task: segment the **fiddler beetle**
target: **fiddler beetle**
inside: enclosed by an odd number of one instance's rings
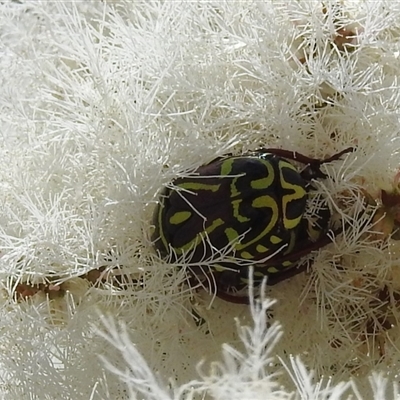
[[[267,285],[273,285],[306,269],[307,265],[301,265],[301,259],[311,252],[331,243],[331,212],[325,199],[319,197],[321,204],[313,209],[314,214],[310,215],[310,204],[313,194],[313,180],[328,178],[320,169],[321,165],[335,161],[354,149],[348,148],[323,160],[314,159],[293,151],[271,148],[257,151],[253,154],[222,157],[198,168],[193,174],[175,179],[170,186],[163,190],[154,213],[152,240],[161,257],[171,263],[184,263],[190,272],[190,276],[201,282],[218,296],[230,302],[246,303],[249,297],[238,293],[248,286],[249,265],[254,267],[254,285],[259,285],[267,275]],[[303,164],[302,170],[298,164]]]

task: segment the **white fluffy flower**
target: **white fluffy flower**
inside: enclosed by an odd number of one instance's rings
[[[311,399],[392,398],[399,394],[395,383],[399,369],[400,245],[392,234],[400,224],[399,121],[399,58],[400,2],[383,0],[337,1],[174,1],[10,1],[0,3],[0,253],[1,312],[0,325],[0,397],[7,399],[104,399],[112,398],[181,399],[202,398],[203,393],[214,399],[267,399],[307,398]],[[326,198],[333,212],[332,224],[346,227],[329,245],[311,255],[315,262],[309,272],[267,289],[268,297],[278,301],[251,307],[228,303],[188,286],[185,271],[158,258],[150,240],[152,216],[161,189],[200,166],[228,153],[245,154],[261,147],[279,147],[322,159],[351,146],[356,151],[322,168],[329,178],[315,183],[315,193]],[[98,335],[99,313],[121,320],[123,332],[107,318],[108,335]],[[318,205],[310,201],[309,218]],[[107,358],[108,370],[98,357]],[[205,360],[200,373],[196,367]]]

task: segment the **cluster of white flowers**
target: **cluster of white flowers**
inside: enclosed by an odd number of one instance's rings
[[[400,224],[399,134],[400,86],[400,2],[385,0],[264,0],[222,1],[132,0],[42,1],[8,0],[0,2],[0,336],[0,397],[6,399],[273,399],[305,398],[312,399],[390,399],[399,395],[396,384],[400,367],[400,242],[396,241],[396,229]],[[261,147],[280,147],[323,160],[350,146],[355,151],[322,168],[330,177],[315,183],[315,192],[325,197],[334,213],[332,223],[345,229],[330,244],[312,255],[314,262],[310,271],[265,290],[276,302],[264,300],[247,306],[228,303],[188,287],[184,271],[159,259],[150,240],[153,212],[161,189],[171,181],[222,155],[247,153]]]

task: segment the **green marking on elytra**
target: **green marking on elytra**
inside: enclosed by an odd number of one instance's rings
[[[238,177],[234,177],[236,178],[233,178],[230,186],[231,194],[231,198],[233,198],[239,196],[241,194],[239,190],[237,189],[236,184],[239,178]]]
[[[275,201],[272,197],[268,195],[263,195],[265,196],[260,196],[254,199],[252,203],[252,206],[255,208],[270,208],[277,209],[277,206]]]
[[[288,162],[284,160],[280,160],[279,163],[280,179],[280,183],[283,189],[290,191],[290,194],[285,194],[282,199],[283,209],[283,222],[285,229],[289,230],[293,229],[298,226],[303,216],[302,213],[295,218],[292,219],[288,218],[286,211],[290,203],[290,202],[302,199],[307,196],[307,192],[301,185],[297,184],[291,184],[285,180],[285,174],[284,170],[287,169],[297,171],[293,165]],[[300,210],[301,212],[304,210]]]
[[[246,222],[250,221],[250,219],[241,215],[240,216],[239,208],[240,204],[242,201],[242,199],[236,199],[238,200],[234,200],[230,203],[232,203],[233,213],[234,217],[240,222]]]
[[[278,244],[283,241],[282,240],[282,239],[275,235],[271,235],[270,238],[270,242],[273,244]]]
[[[227,270],[227,268],[218,264],[214,264],[213,267],[213,269],[217,272],[222,272]]]
[[[178,225],[184,222],[189,219],[192,215],[193,214],[189,211],[179,211],[181,212],[177,212],[170,217],[169,222],[169,223],[174,225]]]
[[[283,262],[282,263],[283,268],[284,267],[287,267],[293,264],[292,263],[291,261],[285,261]]]
[[[261,196],[253,200],[252,206],[259,208],[271,208],[271,217],[268,224],[265,227],[262,232],[259,233],[256,237],[252,238],[249,242],[245,242],[242,239],[241,245],[236,247],[239,250],[243,249],[249,246],[263,241],[264,237],[268,235],[273,229],[275,227],[279,217],[279,211],[277,203],[274,201],[272,197],[268,196]]]
[[[184,252],[196,247],[197,246],[204,240],[207,235],[209,235],[216,229],[220,226],[224,224],[224,222],[221,218],[217,218],[203,231],[197,233],[195,237],[184,245],[178,248],[175,248],[176,253],[179,255],[183,254]]]
[[[254,257],[254,255],[248,252],[244,251],[240,253],[241,258],[246,259],[253,259]]]
[[[185,182],[179,183],[179,187],[183,189],[197,191],[201,190],[205,190],[213,192],[217,192],[220,188],[221,184],[206,184],[193,181],[191,182]]]
[[[251,188],[258,190],[268,189],[272,184],[275,176],[273,167],[270,163],[264,162],[263,164],[265,165],[267,169],[267,173],[265,177],[258,179],[252,180],[250,184]]]
[[[234,158],[230,158],[225,160],[224,160],[221,165],[221,176],[228,175],[231,173],[233,164],[235,160]]]
[[[158,216],[157,214],[159,236],[163,244],[165,250],[166,249],[167,250],[169,245],[168,241],[164,233],[163,216],[163,210],[165,206],[163,201],[161,201],[159,205]]]
[[[256,251],[259,253],[265,253],[269,251],[270,250],[266,247],[260,244],[259,243],[256,247]]]
[[[234,229],[230,227],[229,227],[225,229],[225,233],[229,242],[229,243],[236,242],[239,236],[238,232]]]

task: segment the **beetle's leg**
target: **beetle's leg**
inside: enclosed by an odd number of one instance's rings
[[[209,271],[210,272],[205,273],[201,282],[202,287],[210,294],[218,297],[225,301],[238,304],[250,304],[250,300],[248,295],[237,295],[231,294],[227,292],[227,288],[223,288],[218,282],[218,278],[212,278],[213,272]],[[194,278],[193,276],[188,278],[189,285],[194,286],[199,283],[199,277]],[[239,279],[239,272],[238,277]]]
[[[216,296],[227,302],[238,304],[250,304],[250,299],[248,295],[236,295],[238,296],[219,290],[218,290],[216,294]]]
[[[294,262],[309,254],[311,252],[319,249],[331,243],[333,239],[328,234],[330,233],[335,236],[342,232],[342,227],[333,231],[329,231],[315,242],[310,242],[301,249],[290,254],[279,257],[274,257],[270,262],[266,262],[262,267],[281,265],[285,262]],[[225,301],[238,304],[249,304],[251,299],[246,295],[235,295],[228,292],[218,284],[218,279],[215,280],[209,277],[209,278],[203,281],[202,283],[209,292],[214,294],[218,297]],[[288,268],[283,268],[281,272],[267,274],[267,286],[273,286],[280,282],[293,277],[307,270],[307,267],[314,261],[310,260],[296,267]],[[212,275],[212,271],[205,274],[205,277]]]
[[[267,286],[272,286],[277,284],[282,281],[286,280],[295,276],[307,270],[307,267],[311,265],[314,262],[311,260],[308,262],[306,262],[296,267],[284,269],[280,273],[272,274],[268,275],[267,282]]]
[[[315,242],[309,243],[300,250],[280,257],[275,257],[269,262],[267,262],[261,266],[263,267],[282,265],[283,262],[291,261],[295,262],[311,252],[323,247],[332,242],[331,237],[327,234],[330,232],[335,235],[340,233],[342,229],[338,229],[335,231],[330,231]],[[283,268],[281,272],[268,274],[267,281],[267,286],[273,286],[280,282],[293,277],[305,271],[310,264],[312,264],[312,259],[310,261],[303,263],[296,267],[288,268]],[[208,279],[208,284],[206,284],[207,288],[210,293],[214,292],[216,296],[225,301],[238,304],[250,304],[250,298],[246,295],[235,295],[229,293],[218,285],[218,281],[214,282],[213,289],[211,286],[212,279]]]
[[[324,159],[320,161],[320,165],[334,161],[338,160],[342,155],[353,152],[356,150],[352,147],[349,147],[337,153],[328,158]]]
[[[284,158],[302,163],[306,165],[306,168],[300,173],[303,178],[308,181],[315,179],[324,179],[328,176],[322,172],[320,168],[322,164],[328,163],[334,161],[338,159],[344,154],[354,151],[354,148],[350,147],[339,152],[328,158],[322,160],[316,159],[309,157],[297,152],[281,149],[273,148],[260,150],[260,152],[264,152],[276,155]]]
[[[286,255],[280,257],[276,256],[272,259],[261,266],[268,266],[281,265],[287,261],[292,261],[294,262],[307,255],[311,252],[319,249],[331,243],[332,243],[332,238],[329,233],[334,236],[338,235],[342,232],[343,228],[339,228],[335,230],[330,230],[314,242],[310,242],[303,246],[300,250],[292,252]]]
[[[340,158],[344,154],[349,153],[354,151],[354,147],[349,147],[339,152],[328,158],[321,160],[309,157],[295,151],[286,150],[277,148],[273,148],[261,149],[256,152],[262,153],[269,153],[288,159],[302,163],[308,165],[317,166],[334,161]]]
[[[332,243],[332,238],[329,234],[336,236],[341,233],[343,228],[339,228],[335,230],[329,230],[325,235],[320,238],[315,242],[303,247],[301,250],[293,252],[287,255],[283,256],[279,258],[275,258],[269,262],[262,265],[268,267],[268,266],[281,265],[285,262],[289,261],[289,262],[293,261],[294,262],[300,259],[311,252],[319,249],[331,243]],[[299,265],[298,267],[286,268],[282,269],[282,272],[271,274],[268,275],[267,285],[271,286],[276,284],[282,281],[292,277],[306,270],[308,266],[313,261],[309,261]]]

